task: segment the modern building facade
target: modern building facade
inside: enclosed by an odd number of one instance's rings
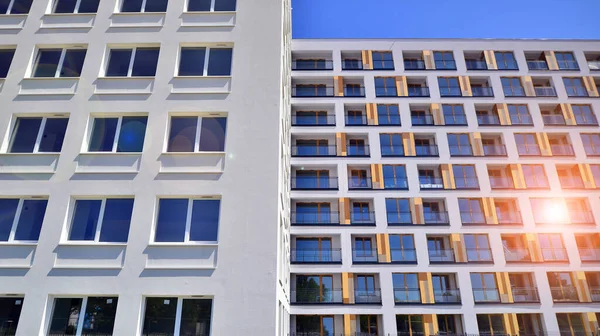
[[[289,331],[287,267],[289,194],[285,179],[288,169],[290,49],[290,1],[180,0],[0,0],[0,132],[2,139],[0,147],[0,335],[284,335]]]
[[[600,74],[600,41],[504,40],[378,40],[306,40],[292,42],[291,277],[291,335],[404,335],[408,336],[465,334],[500,335],[590,335],[597,332],[600,315],[600,129],[598,125]]]

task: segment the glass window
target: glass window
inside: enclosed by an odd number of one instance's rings
[[[591,164],[593,165],[590,165],[591,172],[597,188],[600,188],[600,165],[596,164]]]
[[[145,136],[147,121],[147,116],[119,116],[121,117],[98,118],[94,118],[93,125],[88,148],[88,152],[142,152]]]
[[[466,115],[465,114],[463,105],[461,104],[452,105],[448,104],[443,104],[442,107],[444,118],[445,125],[467,125]]]
[[[383,165],[384,187],[386,189],[407,189],[408,187],[405,166],[403,165]]]
[[[489,243],[488,236],[485,234],[465,234],[464,236],[468,262],[475,261],[481,261],[488,262],[493,260]]]
[[[587,334],[582,317],[582,314],[578,313],[557,313],[556,315],[561,336],[572,336],[585,335]]]
[[[591,105],[571,105],[576,122],[579,125],[597,125],[598,123],[597,119],[592,109]]]
[[[525,181],[526,187],[529,188],[549,188],[549,184],[547,179],[543,165],[522,164],[522,169]]]
[[[372,53],[373,65],[373,69],[376,70],[394,70],[394,68],[393,57],[392,52],[387,52],[373,51]]]
[[[575,77],[571,78],[563,78],[563,83],[564,81],[565,88],[567,91],[567,95],[571,97],[574,96],[578,96],[587,97],[588,95],[587,89],[584,85],[582,78],[578,77]]]
[[[403,135],[395,133],[397,134],[380,134],[380,144],[382,156],[404,156],[404,150],[402,136]]]
[[[397,332],[399,335],[416,336],[421,336],[425,334],[423,319],[423,315],[396,315]]]
[[[6,78],[7,75],[14,56],[15,50],[16,49],[0,49],[0,78]]]
[[[174,117],[171,117],[171,124],[167,152],[221,152],[225,150],[226,117],[197,117],[193,116],[187,117]]]
[[[434,51],[433,53],[435,64],[435,68],[438,69],[447,69],[449,70],[456,69],[456,67],[452,51]]]
[[[375,77],[375,84],[376,96],[386,97],[387,96],[396,96],[398,95],[397,91],[396,82],[394,77]]]
[[[111,49],[110,52],[107,68],[105,75],[108,77],[134,77],[138,76],[143,77],[151,77],[155,76],[160,49],[157,47],[147,47],[141,48],[128,49]]]
[[[459,198],[459,206],[462,224],[486,224],[486,219],[483,210],[482,204],[480,199],[470,198]]]
[[[29,199],[11,199],[5,198],[0,200],[0,241],[38,241],[47,205],[47,200]]]
[[[167,8],[168,0],[122,0],[121,12],[166,12]]]
[[[236,11],[236,0],[188,0],[188,11]]]
[[[575,58],[573,53],[569,52],[555,52],[554,54],[558,64],[560,70],[577,70],[579,69],[578,64]]]
[[[134,203],[134,199],[124,198],[108,198],[110,199],[80,200],[76,200],[75,203],[69,237],[69,241],[80,241],[113,242],[124,243],[128,241],[128,237]]]
[[[507,105],[512,126],[513,125],[531,125],[532,121],[527,105],[520,105],[510,104]]]
[[[461,96],[462,94],[461,88],[457,77],[439,77],[438,80],[440,91],[441,96]]]
[[[496,51],[495,53],[495,57],[498,69],[501,70],[518,70],[518,66],[516,60],[515,60],[513,52],[500,52]]]
[[[538,144],[537,143],[537,139],[535,134],[529,133],[518,133],[514,135],[519,155],[542,155]]]
[[[592,156],[596,155],[600,155],[600,134],[594,133],[588,133],[584,134],[581,134],[581,138],[583,143],[586,154]]]
[[[146,300],[142,335],[197,335],[206,336],[210,335],[210,324],[212,309],[212,299],[184,299],[172,297],[153,298],[149,297]],[[179,324],[179,333],[176,333],[176,325]]]
[[[61,151],[64,138],[68,122],[68,118],[25,117],[18,117],[16,121],[14,129],[12,133],[9,148],[9,153],[37,153],[48,152],[57,153]]]
[[[401,125],[400,116],[399,106],[396,104],[377,104],[377,108],[378,118],[379,125]]]
[[[501,80],[505,96],[509,97],[514,96],[525,96],[525,92],[521,83],[521,82],[520,78],[516,77],[502,77]]]
[[[32,77],[38,78],[41,77],[79,77],[81,73],[87,50],[85,49],[39,49],[33,67]]]
[[[154,242],[180,242],[203,241],[217,241],[217,237],[219,217],[220,200],[168,199],[159,199],[159,209]],[[191,216],[187,215],[191,212]]]
[[[181,47],[179,70],[178,76],[231,76],[232,48],[217,48],[195,47]]]
[[[503,320],[503,314],[477,314],[477,321],[480,335],[487,335],[492,336],[497,335],[501,336],[506,335]]]
[[[52,13],[96,13],[98,9],[100,0],[56,0],[52,9]]]
[[[455,182],[456,188],[469,188],[478,189],[479,187],[477,176],[475,169],[475,166],[471,165],[454,165],[452,166]]]
[[[449,147],[451,156],[472,156],[473,154],[470,141],[469,134],[456,134],[448,133],[448,139]]]
[[[33,0],[0,0],[0,14],[28,14],[30,10]]]
[[[117,305],[118,301],[118,297],[87,297],[83,298],[55,298],[50,326],[49,335],[111,335],[113,331]],[[84,315],[81,311],[85,311]]]
[[[0,327],[3,335],[10,336],[14,336],[18,325],[23,304],[23,297],[0,297]]]
[[[394,198],[386,198],[386,206],[388,225],[393,225],[412,224],[412,217],[410,207],[410,203],[408,199]]]

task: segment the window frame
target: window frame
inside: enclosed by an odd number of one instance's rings
[[[130,14],[142,13],[146,13],[157,14],[166,13],[168,9],[168,0],[167,1],[167,6],[164,11],[160,12],[146,12],[146,6],[148,2],[153,0],[142,0],[142,2],[140,6],[140,11],[138,12],[123,12],[122,9],[124,4],[126,0],[118,0],[117,3],[118,7],[116,8],[118,9],[117,13]]]
[[[87,307],[89,298],[96,298],[117,299],[117,309],[119,302],[119,296],[117,295],[112,296],[90,295],[85,295],[81,296],[75,295],[59,295],[55,296],[49,296],[52,300],[50,307],[47,314],[48,320],[46,327],[49,334],[55,312],[56,300],[61,299],[82,299],[81,305],[79,311],[79,315],[77,319],[77,328],[73,336],[78,336],[85,335],[83,329],[86,316]],[[117,318],[116,309],[115,314],[113,321],[113,333],[114,331],[115,323]]]
[[[145,117],[148,119],[148,114],[120,114],[116,115],[106,114],[92,114],[89,119],[87,127],[86,141],[83,144],[81,151],[82,153],[95,154],[108,154],[112,153],[114,154],[118,153],[131,154],[141,154],[144,149],[144,144],[146,140],[148,126],[148,122],[146,122],[146,127],[144,133],[144,139],[141,150],[138,152],[129,152],[117,151],[118,145],[122,130],[122,122],[124,117]],[[116,118],[118,119],[114,138],[112,147],[110,151],[90,151],[89,148],[91,142],[94,134],[94,127],[96,119],[111,119]]]
[[[32,60],[31,67],[26,78],[31,79],[69,79],[73,80],[81,78],[84,66],[85,66],[85,61],[87,58],[88,45],[86,43],[84,47],[80,47],[60,45],[55,47],[45,47],[41,48],[37,45],[35,48],[34,56]],[[59,49],[61,50],[61,55],[57,63],[57,67],[55,73],[53,77],[45,77],[41,76],[39,77],[35,76],[35,74],[41,54],[44,51],[55,50]],[[70,76],[60,76],[62,70],[64,66],[66,55],[67,52],[72,50],[75,51],[85,50],[86,53],[81,66],[81,70],[78,77]]]
[[[441,108],[444,121],[444,125],[452,126],[456,125],[457,126],[465,126],[468,124],[463,104],[441,104]],[[456,123],[457,117],[458,119],[462,118],[464,121],[464,123]],[[452,123],[449,123],[449,118],[446,117],[448,116],[452,117]]]
[[[10,46],[4,46],[0,47],[0,52],[5,53],[7,53],[12,52],[12,56],[10,57],[10,61],[6,63],[6,75],[2,74],[1,76],[0,74],[0,79],[4,79],[8,77],[13,60],[16,53],[16,46],[12,45],[13,46],[9,45]],[[4,72],[3,70],[2,73]]]
[[[376,96],[383,97],[393,97],[398,96],[399,92],[398,93],[395,77],[385,76],[376,76],[378,77],[374,77],[374,82],[376,94]],[[383,91],[383,95],[377,95],[378,89]],[[378,79],[382,81],[382,85],[377,86],[377,81]],[[391,80],[391,84],[388,83],[389,80]],[[391,93],[396,93],[392,96]]]
[[[46,115],[41,115],[37,114],[29,115],[18,114],[14,115],[10,123],[8,132],[7,137],[6,148],[3,147],[2,153],[13,154],[58,154],[62,152],[40,152],[39,149],[42,140],[46,125],[48,119],[67,119],[67,126],[65,130],[65,136],[63,139],[63,147],[66,136],[69,124],[70,116],[69,114],[54,114],[50,116]],[[11,150],[14,143],[17,127],[19,117],[20,118],[42,118],[38,132],[36,136],[36,141],[32,152],[12,152]]]
[[[217,246],[219,242],[219,231],[221,222],[222,206],[222,200],[221,196],[211,195],[205,196],[174,196],[162,197],[160,196],[156,198],[156,202],[155,213],[152,226],[149,245],[178,245],[190,245],[213,246]],[[177,241],[156,241],[156,235],[160,210],[160,199],[187,199],[188,203],[187,208],[184,237],[184,241],[181,242]],[[220,202],[217,222],[217,241],[200,241],[190,240],[191,229],[194,201],[206,201],[209,200],[217,200]]]
[[[14,10],[14,4],[19,0],[10,0],[9,4],[5,13],[0,13],[0,15],[28,15],[31,10],[31,6],[33,5],[33,0],[31,0],[27,13],[12,13],[13,8]]]
[[[101,70],[101,78],[110,79],[135,78],[141,78],[148,79],[155,78],[158,70],[158,63],[160,60],[161,45],[157,44],[139,45],[140,44],[133,45],[129,44],[123,45],[114,44],[112,45],[107,45],[106,49],[105,60],[103,63],[103,67]],[[158,55],[156,67],[154,76],[133,76],[132,74],[135,63],[135,56],[138,49],[152,49],[158,49]],[[129,62],[127,74],[124,76],[108,76],[107,74],[109,67],[111,59],[111,54],[113,50],[131,50],[131,54]]]
[[[545,166],[542,164],[522,164],[523,178],[526,188],[534,189],[538,188],[543,189],[549,189],[550,187],[549,181],[546,172]],[[526,174],[524,169],[529,169],[532,174]],[[528,180],[532,182],[532,186],[529,186]],[[535,171],[541,169],[541,171]],[[531,180],[528,179],[530,176]]]
[[[119,196],[86,197],[74,197],[71,199],[72,205],[69,205],[69,210],[68,219],[64,233],[61,238],[61,244],[75,244],[82,245],[80,244],[101,245],[127,245],[129,241],[129,234],[131,231],[131,225],[133,221],[133,210],[135,206],[135,197],[127,195]],[[133,200],[133,204],[130,223],[129,222],[128,239],[126,242],[102,242],[100,240],[106,207],[106,202],[110,199],[129,199]],[[70,240],[69,236],[70,236],[73,226],[73,222],[76,210],[77,201],[101,201],[101,204],[96,222],[97,222],[95,235],[93,240]]]
[[[494,51],[494,59],[496,63],[498,70],[515,70],[513,71],[519,70],[518,62],[515,56],[513,51]],[[515,67],[510,67],[511,62],[514,63]],[[507,55],[510,55],[512,59],[507,59]],[[503,64],[502,68],[499,64]],[[499,58],[498,56],[500,56],[500,60]]]
[[[206,11],[189,11],[189,6],[190,0],[185,0],[185,9],[184,13],[233,13],[237,11],[237,0],[236,1],[235,8],[232,12],[231,10],[225,11],[216,11],[215,8],[216,2],[220,0],[211,0],[210,10]]]
[[[183,304],[184,300],[211,300],[210,309],[210,320],[209,329],[207,335],[211,335],[214,323],[213,319],[214,315],[214,307],[215,300],[214,296],[210,295],[205,295],[187,296],[179,296],[175,295],[171,296],[159,295],[144,295],[143,297],[142,304],[140,330],[143,334],[144,324],[146,320],[147,305],[147,301],[149,298],[154,299],[171,299],[175,298],[177,300],[175,314],[175,321],[173,335],[179,335],[181,331],[182,318],[183,308]]]
[[[101,1],[98,2],[98,7],[96,11],[96,12],[87,12],[79,13],[79,10],[82,2],[87,1],[85,0],[76,0],[75,6],[74,7],[73,12],[61,13],[56,13],[56,8],[60,0],[51,0],[49,4],[49,12],[45,14],[63,15],[76,14],[93,15],[97,14],[98,9],[99,9]]]
[[[177,58],[177,65],[175,68],[175,77],[187,78],[202,77],[212,78],[227,77],[231,77],[233,68],[233,49],[234,49],[232,44],[227,44],[226,46],[204,45],[195,45],[183,44],[179,46]],[[203,70],[201,75],[180,75],[180,69],[182,58],[182,50],[185,48],[205,48]],[[209,66],[211,51],[214,49],[231,49],[231,61],[229,65],[229,75],[208,75]],[[212,0],[214,4],[215,0]]]
[[[207,114],[169,114],[168,119],[168,124],[165,144],[163,149],[163,153],[169,154],[170,153],[180,153],[191,154],[206,153],[213,154],[226,153],[227,149],[227,125],[229,118],[226,113],[211,113]],[[169,151],[169,138],[171,134],[172,120],[173,117],[186,117],[190,118],[193,117],[197,118],[196,123],[196,133],[194,139],[194,150],[189,152]],[[225,127],[223,141],[223,151],[200,151],[200,144],[202,129],[202,118],[225,118]],[[323,140],[316,140],[317,142]]]
[[[49,197],[45,196],[30,196],[22,197],[17,196],[13,197],[3,197],[0,199],[18,199],[19,201],[15,210],[15,215],[11,226],[11,230],[7,241],[0,241],[0,246],[8,244],[8,245],[21,244],[38,244],[39,240],[39,235],[37,240],[16,240],[15,238],[16,232],[18,228],[19,221],[23,211],[23,205],[26,200],[33,200],[37,201],[44,200],[47,202],[46,207],[40,228],[40,232],[42,228],[43,228],[46,214]]]

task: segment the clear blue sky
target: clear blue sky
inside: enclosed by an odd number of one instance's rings
[[[536,38],[561,38],[600,39],[600,0],[362,0],[292,0],[293,14],[293,38],[300,38]]]

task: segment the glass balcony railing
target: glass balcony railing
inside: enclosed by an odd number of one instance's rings
[[[491,249],[487,248],[466,248],[467,260],[469,262],[492,263],[493,263],[493,257]]]
[[[408,190],[408,183],[407,178],[403,177],[384,177],[384,189],[399,190]]]
[[[408,96],[411,97],[428,97],[430,96],[430,92],[428,87],[415,86],[411,86],[409,85],[407,89],[408,89]]]
[[[467,71],[468,70],[486,70],[488,69],[487,64],[488,63],[484,60],[468,59],[466,61],[465,59]]]
[[[423,218],[425,225],[445,226],[450,224],[448,212],[446,211],[433,211],[429,209],[424,209],[423,216]]]
[[[594,217],[591,211],[585,210],[573,210],[569,209],[569,216],[571,224],[580,225],[595,225],[595,222]]]
[[[431,249],[428,251],[429,257],[429,262],[432,263],[453,263],[457,260],[455,260],[454,250],[450,249]]]
[[[451,157],[452,156],[473,156],[473,152],[471,147],[470,146],[462,146],[450,145],[449,148]]]
[[[387,212],[387,221],[389,226],[402,225],[413,225],[412,215],[411,212]]]
[[[485,156],[507,156],[506,146],[502,144],[485,144],[481,147],[483,147],[483,152]]]
[[[421,303],[421,293],[419,288],[394,288],[394,300],[395,304],[410,304]]]
[[[461,299],[460,290],[458,289],[445,289],[437,290],[439,289],[434,289],[434,302],[437,304],[457,304],[461,303]]]
[[[585,188],[584,182],[582,178],[579,176],[559,176],[559,179],[561,184],[561,188],[566,189],[581,189]]]
[[[375,90],[376,97],[398,97],[398,92],[396,88],[397,87],[385,87],[377,86],[376,85]]]
[[[291,119],[292,123],[292,126],[335,126],[336,122],[335,121],[335,115],[309,116],[296,115],[292,115]]]
[[[350,115],[346,114],[345,117],[345,125],[348,126],[368,126],[368,121],[366,116],[362,115]]]
[[[422,60],[404,60],[404,69],[407,70],[424,70],[426,69],[425,62]]]
[[[515,61],[508,61],[499,62],[497,59],[497,66],[498,70],[519,70],[518,65],[519,64]]]
[[[334,86],[293,86],[292,89],[292,97],[334,97]]]
[[[460,87],[441,87],[439,88],[441,97],[461,97],[462,95],[462,91]]]
[[[496,213],[498,221],[498,224],[507,225],[521,225],[523,224],[522,219],[522,217],[519,211],[508,211],[498,210],[497,208]]]
[[[326,190],[338,190],[338,177],[328,177],[296,176],[292,176],[291,183],[291,189],[296,190],[319,190],[317,189]]]
[[[536,96],[539,97],[556,97],[557,95],[556,91],[553,87],[549,87],[535,86],[534,88]]]
[[[342,259],[341,254],[341,249],[316,249],[302,248],[300,249],[291,249],[291,262],[296,263],[341,263]]]
[[[512,177],[504,176],[489,176],[490,184],[492,189],[514,189],[514,184],[513,179]]]
[[[579,70],[579,68],[578,63],[574,60],[558,60],[557,62],[560,70]]]
[[[378,114],[378,122],[379,126],[400,126],[401,124],[401,119],[400,115],[393,115],[385,114],[381,113],[383,114]]]
[[[459,177],[455,176],[455,189],[479,189],[478,178],[476,177]]]
[[[541,254],[544,261],[563,262],[567,262],[569,261],[566,249],[564,248],[541,248]]]
[[[370,149],[369,145],[366,144],[362,145],[348,144],[347,147],[347,156],[350,157],[366,157],[370,156]]]
[[[473,288],[473,292],[474,300],[475,303],[497,303],[501,301],[500,298],[499,290],[496,288]]]
[[[362,60],[352,59],[345,59],[343,60],[342,61],[342,70],[363,70],[363,65]]]
[[[586,153],[586,155],[591,156],[600,156],[600,146],[598,146],[584,145],[584,149]]]
[[[374,60],[373,63],[373,67],[372,65],[373,70],[393,70],[395,69],[393,60]]]
[[[434,119],[432,115],[412,115],[411,117],[411,121],[413,126],[431,126],[435,125]]]
[[[534,302],[540,302],[539,294],[536,287],[512,287],[511,290],[512,290],[513,300],[515,303]]]
[[[391,257],[391,262],[394,263],[417,263],[416,249],[390,249]]]
[[[464,114],[444,114],[444,124],[447,126],[464,126],[468,125],[466,117]]]
[[[499,117],[494,115],[477,115],[477,118],[479,126],[497,126],[501,125]]]
[[[363,86],[357,87],[359,86],[353,86],[349,87],[343,87],[344,97],[365,97],[365,89]]]
[[[506,262],[532,262],[531,255],[528,248],[520,247],[522,248],[514,247],[510,247],[512,248],[505,247],[504,249],[504,253]]]
[[[554,114],[550,115],[546,114],[547,115],[542,115],[542,118],[544,122],[544,125],[550,126],[555,125],[566,125],[566,122],[564,116],[560,114]]]
[[[473,97],[494,97],[493,88],[491,87],[473,87],[471,88]]]
[[[595,71],[599,71],[600,69],[600,61],[588,61],[588,66],[590,70]]]
[[[339,213],[335,212],[323,211],[299,211],[291,213],[291,221],[292,225],[325,225],[340,224]]]
[[[436,60],[434,62],[436,70],[456,70],[456,62],[453,60]]]
[[[353,248],[352,253],[352,259],[353,263],[377,263],[379,262],[379,258],[377,249],[359,249]]]
[[[401,157],[405,156],[404,146],[400,145],[394,146],[385,145],[381,145],[381,155],[384,157]]]
[[[439,153],[438,146],[433,144],[429,145],[422,145],[418,144],[420,145],[415,145],[415,153],[417,157],[438,157]]]
[[[513,114],[515,115],[510,115],[510,120],[512,125],[532,126],[533,125],[533,121],[530,115],[528,114]]]
[[[568,144],[561,144],[559,145],[553,144],[550,145],[551,151],[553,156],[574,156],[575,154],[572,145]]]
[[[598,120],[595,115],[591,115],[587,114],[589,115],[575,115],[575,118],[577,125],[584,125],[597,126],[598,124]]]
[[[373,212],[361,211],[363,212],[357,211],[353,212],[351,212],[351,224],[354,225],[375,225],[375,213]]]
[[[581,261],[588,262],[595,262],[600,261],[600,248],[579,248],[579,253]]]
[[[590,294],[592,302],[600,302],[600,287],[596,286],[590,286]]]
[[[314,288],[298,288],[291,291],[291,296],[290,300],[292,304],[335,304],[333,303],[342,304],[343,302],[343,293],[342,289],[335,289],[329,288],[318,287]]]
[[[525,91],[522,87],[503,87],[504,95],[507,97],[524,97],[526,96]]]
[[[333,60],[313,60],[309,59],[303,60],[298,59],[292,61],[292,70],[300,71],[323,70],[333,70]]]
[[[554,302],[579,302],[579,298],[577,292],[576,286],[566,285],[558,287],[551,286],[550,288],[552,297]]]
[[[465,225],[486,225],[487,223],[485,215],[483,212],[460,211],[461,221],[464,226]]]
[[[589,95],[587,90],[585,87],[573,86],[565,86],[565,88],[569,97],[588,97]]]
[[[529,60],[527,61],[528,69],[531,70],[549,70],[547,62],[543,60]]]
[[[292,145],[292,151],[291,155],[295,157],[326,157],[337,156],[337,147],[334,145]]]
[[[372,181],[370,178],[365,178],[349,177],[348,180],[348,188],[351,189],[371,189],[373,188]]]
[[[419,176],[420,189],[424,190],[431,189],[444,189],[444,185],[443,180],[441,177],[435,177]]]
[[[535,144],[529,144],[527,145],[517,145],[518,153],[521,156],[539,156],[541,155],[541,151],[539,145]]]
[[[381,304],[382,300],[381,297],[381,293],[380,289],[370,289],[366,290],[362,289],[358,289],[354,291],[354,300],[356,304]]]

